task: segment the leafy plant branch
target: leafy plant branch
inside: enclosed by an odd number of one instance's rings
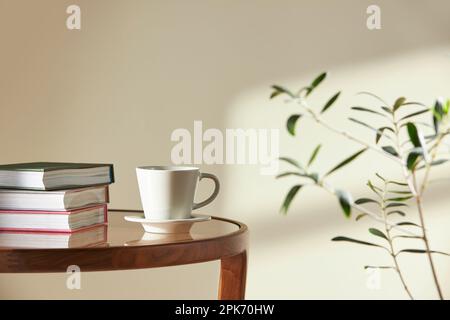
[[[301,183],[292,187],[284,199],[281,209],[282,214],[286,214],[292,202],[296,195],[303,187],[316,186],[337,197],[340,205],[346,217],[349,218],[351,215],[352,208],[361,214],[357,217],[367,216],[374,220],[383,224],[387,224],[389,227],[397,229],[402,232],[411,236],[417,236],[417,233],[405,229],[400,225],[384,220],[383,216],[363,206],[364,202],[361,203],[353,201],[351,194],[344,190],[335,188],[327,181],[326,177],[341,168],[355,159],[365,151],[364,149],[347,158],[331,169],[321,178],[317,172],[310,172],[309,169],[318,155],[321,145],[318,145],[314,150],[310,158],[306,167],[301,165],[298,161],[285,157],[281,157],[280,160],[288,163],[295,167],[294,171],[290,171],[284,172],[276,176],[276,179],[295,176],[304,179]],[[369,185],[373,187],[369,181]]]
[[[322,119],[322,117],[314,112],[305,100],[300,97],[298,99],[298,104],[302,106],[306,111],[305,115],[313,120],[320,125],[329,130],[348,139],[376,152],[398,163],[403,164],[399,158],[387,152],[381,148],[376,145],[368,143],[363,140],[356,137],[345,131],[340,130],[336,128]],[[375,130],[377,134],[384,135],[382,131]]]
[[[420,236],[412,236],[403,234],[396,236],[392,236],[393,229],[389,221],[389,216],[398,215],[404,217],[405,215],[404,211],[390,209],[399,206],[399,201],[406,201],[412,198],[407,191],[403,190],[399,191],[388,190],[388,187],[393,183],[377,174],[377,176],[382,180],[383,186],[381,189],[374,184],[370,183],[371,188],[377,196],[378,200],[371,198],[362,198],[355,201],[358,203],[371,203],[376,205],[380,210],[384,223],[384,232],[376,228],[369,228],[369,233],[373,236],[380,238],[387,242],[388,246],[386,250],[392,258],[393,266],[365,266],[365,269],[371,268],[374,269],[390,269],[395,270],[398,275],[404,289],[410,299],[414,299],[407,285],[399,265],[396,252],[394,248],[394,239],[399,237],[411,239],[420,239]],[[368,242],[340,236],[332,239],[334,241],[344,241],[374,246],[379,246],[379,245]],[[412,226],[418,226],[413,223],[404,221],[396,224]],[[397,194],[401,192],[401,198],[397,195],[393,197],[389,197],[389,194]],[[356,218],[359,220],[365,216],[361,215]]]
[[[397,255],[395,252],[393,243],[395,238],[393,238],[392,234],[392,229],[388,224],[388,219],[389,215],[395,214],[399,214],[405,216],[404,212],[396,210],[397,211],[389,211],[390,204],[396,201],[405,201],[411,198],[407,193],[403,193],[401,198],[388,198],[387,196],[389,192],[388,187],[390,182],[383,178],[383,192],[381,196],[381,210],[385,224],[385,236],[381,233],[377,232],[373,229],[369,230],[372,234],[380,236],[383,238],[385,238],[389,245],[390,253],[392,257],[394,265],[394,268],[397,273],[406,293],[411,298],[409,299],[414,299],[412,294],[409,289],[402,273],[399,265]],[[399,236],[400,237],[407,237],[410,239],[419,239],[422,237],[416,236],[403,236]],[[408,192],[407,190],[402,192]]]
[[[407,293],[412,298],[398,264],[397,255],[403,253],[426,253],[433,275],[434,282],[440,298],[443,298],[432,257],[432,253],[445,253],[431,250],[425,225],[422,198],[427,186],[430,172],[432,167],[447,162],[449,158],[440,158],[438,150],[444,139],[450,132],[448,125],[450,99],[444,104],[439,98],[432,108],[426,108],[422,103],[410,101],[403,97],[399,98],[391,105],[381,98],[371,92],[361,92],[360,94],[370,96],[382,104],[378,109],[369,108],[361,106],[352,106],[352,110],[359,113],[364,112],[381,118],[386,122],[382,127],[377,128],[351,116],[349,120],[374,132],[375,136],[374,143],[369,143],[335,127],[324,120],[321,115],[332,107],[341,95],[340,91],[333,95],[318,112],[308,105],[307,98],[325,79],[328,74],[322,73],[312,81],[310,85],[302,88],[295,93],[280,86],[273,86],[272,98],[282,95],[287,95],[290,102],[295,101],[300,107],[300,112],[289,117],[286,124],[288,132],[294,137],[297,123],[302,117],[310,118],[321,126],[365,147],[346,159],[320,177],[318,173],[311,173],[309,168],[316,158],[321,146],[316,147],[311,156],[307,166],[303,167],[297,162],[289,158],[280,158],[298,167],[298,172],[286,172],[277,177],[282,177],[294,175],[310,180],[309,184],[314,184],[326,190],[338,198],[341,207],[346,217],[350,217],[352,208],[360,212],[356,219],[357,221],[366,215],[385,225],[385,233],[373,228],[368,231],[387,240],[389,247],[371,244],[367,242],[344,237],[338,237],[332,240],[339,241],[349,241],[383,248],[391,254],[394,260],[394,266]],[[381,198],[381,202],[371,199],[359,199],[354,202],[350,194],[344,190],[336,189],[324,180],[328,175],[340,169],[354,160],[369,149],[383,155],[399,164],[406,182],[392,181],[377,175],[385,183],[385,188],[380,188],[369,181],[367,186]],[[405,215],[403,211],[397,210],[386,212],[386,208],[406,206],[403,202],[413,198],[415,200],[420,220],[420,225],[405,221],[397,223],[391,223],[387,217],[392,214]],[[395,253],[393,243],[396,238],[420,239],[424,241],[426,249],[405,249]],[[281,211],[286,213],[292,201],[298,192],[305,184],[300,184],[291,188],[283,203]],[[389,190],[398,196],[385,199],[386,187],[391,184],[403,187],[408,187],[409,190]],[[433,124],[415,121],[416,117],[431,112]],[[380,214],[375,213],[360,204],[377,203],[381,206]],[[419,227],[422,232],[421,237],[402,228],[405,226],[412,226]],[[425,136],[419,126],[433,129],[433,133]],[[424,170],[424,176],[421,183],[418,183],[417,174],[420,170]],[[407,140],[402,141],[402,130],[406,131]],[[393,230],[403,234],[391,236]],[[385,145],[380,147],[380,141],[384,141]],[[409,110],[406,115],[402,110]],[[415,110],[417,106],[421,108]]]
[[[434,165],[443,163],[447,161],[436,162],[436,158],[438,153],[438,149],[444,138],[448,133],[448,128],[441,130],[446,127],[445,117],[448,113],[448,106],[446,111],[438,99],[433,109],[433,121],[435,131],[433,135],[429,136],[429,140],[435,144],[428,148],[425,138],[415,124],[411,122],[406,123],[409,140],[413,147],[408,153],[406,157],[406,165],[402,166],[404,176],[415,199],[416,204],[420,220],[420,224],[422,232],[422,239],[425,245],[427,255],[432,273],[433,279],[439,298],[444,299],[443,294],[441,289],[431,251],[425,223],[424,212],[422,202],[423,193],[424,193],[431,168]],[[396,112],[398,109],[393,108],[392,116],[397,145],[397,150],[400,158],[404,159],[405,155],[402,149],[403,144],[400,141],[400,125],[396,118]],[[425,174],[421,186],[418,185],[417,178],[417,171],[421,168],[425,168]],[[418,167],[421,161],[425,163],[422,167]],[[429,150],[433,150],[430,157]]]

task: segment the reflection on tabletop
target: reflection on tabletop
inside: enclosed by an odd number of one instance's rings
[[[102,225],[71,233],[40,232],[24,231],[0,231],[0,248],[47,248],[51,249],[62,248],[77,248],[102,246],[103,247],[108,246],[107,239],[107,226]]]
[[[135,240],[129,241],[124,244],[127,246],[133,246],[157,244],[168,243],[188,241],[195,240],[190,233],[177,233],[167,234],[153,233],[145,232],[140,240]]]
[[[9,231],[0,231],[0,248],[29,248],[33,249],[79,248],[116,247],[126,246],[151,245],[178,242],[185,242],[208,239],[223,236],[239,230],[239,226],[233,223],[213,218],[209,221],[197,222],[194,223],[189,233],[160,234],[154,233],[145,233],[142,224],[125,221],[124,217],[134,213],[133,212],[121,211],[108,211],[108,224],[94,227],[72,233],[64,233]]]

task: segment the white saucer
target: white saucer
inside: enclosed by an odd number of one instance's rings
[[[146,219],[143,214],[141,215],[126,216],[123,218],[127,221],[132,222],[141,223],[143,227],[146,232],[163,234],[178,233],[189,233],[192,226],[195,222],[207,221],[211,219],[211,216],[201,215],[192,216],[191,218],[183,219],[166,220]]]

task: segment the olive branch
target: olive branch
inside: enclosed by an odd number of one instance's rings
[[[408,100],[404,97],[400,97],[391,104],[375,94],[368,92],[361,92],[357,94],[371,97],[377,103],[377,107],[352,106],[351,110],[357,114],[364,113],[378,117],[385,122],[381,127],[375,127],[355,117],[349,117],[348,120],[373,132],[375,136],[372,142],[365,141],[346,131],[341,130],[323,119],[322,115],[330,110],[341,95],[341,91],[334,93],[319,111],[308,104],[308,98],[327,77],[327,73],[322,73],[308,85],[296,91],[277,85],[272,86],[271,99],[281,96],[287,97],[286,103],[296,103],[299,107],[299,112],[290,116],[285,124],[289,135],[296,136],[296,129],[301,118],[308,118],[324,128],[361,145],[363,148],[352,154],[324,173],[319,173],[311,169],[320,152],[322,145],[315,147],[305,165],[298,161],[288,157],[281,157],[280,160],[289,164],[293,169],[279,174],[277,178],[293,176],[299,178],[299,182],[288,191],[280,210],[283,214],[287,214],[289,207],[300,190],[307,186],[317,186],[336,196],[345,217],[350,218],[353,210],[357,211],[356,221],[367,217],[382,225],[383,231],[373,227],[368,230],[371,235],[384,241],[383,245],[376,243],[340,236],[333,238],[332,241],[343,241],[383,249],[392,257],[392,265],[384,266],[365,266],[365,268],[391,269],[396,271],[408,296],[413,300],[413,296],[408,287],[397,259],[399,255],[407,253],[427,255],[434,282],[439,298],[443,297],[432,255],[437,254],[450,255],[440,251],[431,250],[424,218],[423,196],[429,181],[431,168],[445,163],[449,160],[447,151],[443,157],[439,150],[450,131],[448,123],[449,119],[450,100],[437,99],[432,107],[428,108],[422,103]],[[367,185],[376,198],[362,198],[354,201],[352,196],[348,191],[334,187],[326,180],[329,176],[355,160],[369,149],[388,158],[398,165],[405,181],[399,181],[388,179],[377,173],[377,182],[368,181]],[[419,239],[424,243],[425,249],[408,249],[396,250],[396,239]],[[415,202],[420,222],[416,223],[405,219],[406,213],[401,209],[408,207],[410,202]],[[429,115],[432,123],[422,122],[417,120],[420,115]],[[419,182],[418,173],[423,171],[423,177]]]

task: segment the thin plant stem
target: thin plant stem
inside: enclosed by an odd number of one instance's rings
[[[431,161],[427,162],[425,166],[425,171],[424,176],[421,187],[420,188],[420,195],[423,195],[424,192],[428,183],[429,175],[432,166],[431,165],[436,158],[438,154],[438,149],[443,140],[443,139],[445,135],[441,134],[438,138],[434,146],[434,148],[431,155]]]
[[[436,270],[430,248],[425,225],[423,208],[422,205],[422,194],[424,190],[424,184],[419,191],[417,184],[417,181],[415,171],[410,174],[403,161],[402,169],[405,179],[407,182],[410,190],[415,200],[419,216],[420,221],[420,225],[422,232],[422,238],[424,242],[426,248],[426,252],[433,278],[434,283],[439,297],[442,301],[444,299],[440,285],[438,279]],[[400,141],[400,133],[399,126],[394,113],[393,116],[393,122],[399,156],[403,159],[404,155]],[[431,165],[427,161],[426,176],[427,180],[430,169]],[[435,148],[433,152],[435,158],[437,148]]]
[[[404,289],[411,300],[414,300],[414,298],[408,287],[406,282],[401,271],[394,249],[392,236],[391,235],[391,230],[389,226],[388,221],[386,210],[386,200],[387,184],[388,183],[384,182],[384,187],[382,197],[382,204],[381,210],[384,221],[384,225],[388,243],[389,243],[390,254],[393,260],[395,267],[395,269],[403,286]]]
[[[421,195],[419,194],[415,197],[419,215],[420,220],[423,236],[423,240],[425,244],[426,249],[426,253],[429,261],[430,266],[437,291],[440,299],[444,300],[443,294],[438,280],[437,273],[435,268],[427,235],[426,230],[423,211]],[[413,174],[413,178],[415,186],[416,184],[416,176],[414,172]]]
[[[425,192],[426,186],[429,178],[429,174],[431,169],[431,163],[435,160],[438,153],[438,149],[445,135],[439,135],[439,136],[434,146],[431,156],[431,161],[427,162],[426,165],[424,177],[417,196],[416,201],[419,213],[419,215],[423,229],[423,239],[425,243],[427,254],[430,264],[432,270],[433,276],[440,299],[444,299],[442,291],[438,280],[437,275],[432,257],[430,250],[428,238],[426,232],[425,224],[424,219],[422,200],[423,193]],[[414,183],[417,189],[416,177],[415,173],[413,174]]]
[[[397,146],[400,157],[397,157],[386,152],[377,146],[368,143],[364,141],[334,127],[321,119],[308,105],[304,99],[299,98],[298,102],[308,113],[310,117],[322,126],[329,130],[350,140],[360,144],[385,156],[393,160],[401,165],[402,171],[406,181],[416,201],[420,219],[423,238],[427,251],[427,255],[432,272],[435,285],[440,299],[444,299],[442,293],[434,265],[433,259],[430,250],[424,222],[421,194],[423,192],[418,192],[415,174],[409,174],[403,155],[402,149],[399,140],[399,132],[398,123],[396,122],[395,115],[393,115],[393,120],[395,128],[395,133],[397,141]],[[430,171],[429,167],[427,171]]]

